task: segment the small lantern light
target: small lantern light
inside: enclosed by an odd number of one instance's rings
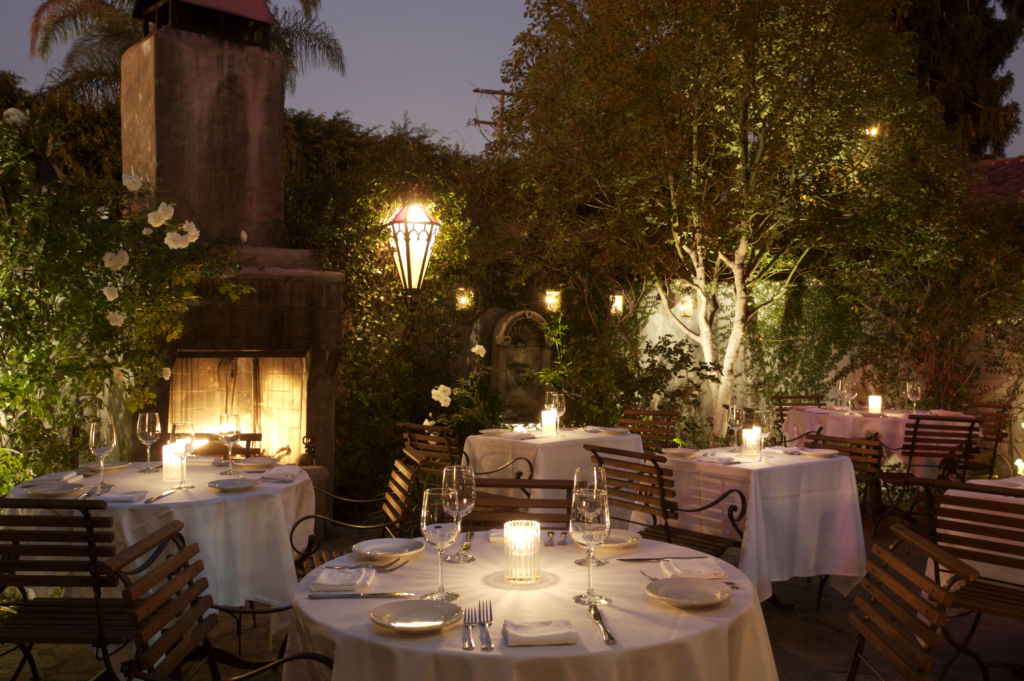
[[[544,305],[546,310],[552,313],[557,313],[561,311],[561,291],[556,289],[549,289],[545,291],[544,298]]]
[[[621,294],[614,294],[609,296],[610,310],[611,315],[616,316],[621,316],[624,311],[624,295],[620,293]]]
[[[440,227],[438,221],[424,208],[418,204],[403,205],[384,225],[390,229],[391,245],[399,277],[410,305],[414,304],[422,284],[433,246]]]
[[[475,300],[475,293],[473,289],[468,287],[460,287],[456,289],[456,309],[461,310],[467,310],[472,308]]]
[[[693,316],[694,307],[693,306],[693,300],[688,296],[680,297],[675,310],[677,315],[681,318],[688,318]]]

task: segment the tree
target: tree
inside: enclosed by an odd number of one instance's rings
[[[1009,100],[1014,82],[1014,75],[1004,70],[1006,62],[1016,49],[1024,32],[1024,0],[991,0],[968,2],[961,0],[916,0],[907,4],[905,13],[899,18],[900,26],[913,33],[917,43],[917,74],[919,87],[942,104],[944,123],[962,140],[971,158],[999,157],[1020,126],[1020,111],[1018,103]]]
[[[852,217],[873,219],[876,226],[892,229],[894,220],[922,220],[921,201],[936,200],[962,177],[934,173],[939,158],[956,158],[939,137],[931,104],[921,99],[909,74],[912,57],[910,41],[893,30],[893,4],[887,0],[702,1],[615,0],[530,0],[527,4],[528,29],[519,36],[502,74],[513,95],[506,116],[509,144],[514,153],[523,211],[513,216],[531,244],[545,244],[533,254],[549,267],[585,271],[587,267],[621,279],[651,279],[667,312],[676,292],[694,298],[694,329],[677,318],[679,331],[699,348],[704,363],[721,365],[721,383],[705,385],[705,406],[713,415],[715,433],[724,432],[724,405],[731,400],[744,334],[760,311],[782,297],[813,251],[862,228]]]
[[[60,46],[70,43],[70,47],[60,66],[50,74],[51,80],[95,101],[116,102],[119,94],[121,55],[133,44],[143,37],[141,22],[132,18],[135,0],[43,0],[34,13],[30,31],[30,51],[46,59]],[[308,68],[327,67],[343,75],[345,70],[343,51],[332,30],[317,18],[321,0],[299,0],[299,9],[282,9],[272,2],[270,6],[277,22],[271,29],[271,48],[282,54],[285,78],[290,91],[294,91],[297,75]]]

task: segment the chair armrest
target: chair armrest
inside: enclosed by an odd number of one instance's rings
[[[942,567],[949,570],[968,583],[978,580],[980,574],[977,569],[969,565],[944,549],[923,537],[900,523],[898,523],[890,527],[892,532],[899,540],[912,546],[922,553],[930,557]]]
[[[183,522],[175,520],[170,522],[128,547],[111,558],[100,564],[100,573],[107,575],[115,575],[123,571],[126,566],[155,549],[164,545],[169,540],[180,534],[183,527]]]

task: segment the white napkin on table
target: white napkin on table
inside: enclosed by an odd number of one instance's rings
[[[111,503],[116,503],[120,502],[127,503],[134,503],[140,501],[146,497],[147,491],[128,491],[126,492],[109,492],[91,497],[96,500],[104,500]]]
[[[310,590],[316,592],[324,592],[347,591],[355,590],[368,585],[372,582],[376,573],[375,569],[371,567],[364,568],[340,569],[332,569],[328,568],[322,569],[310,586]]]
[[[294,465],[280,465],[266,472],[262,477],[266,479],[281,481],[293,481],[300,472],[299,466]]]
[[[519,440],[530,439],[534,438],[534,434],[532,432],[524,431],[506,431],[501,433],[500,437],[507,439]]]
[[[664,561],[660,563],[662,571],[669,577],[682,577],[713,580],[727,578],[727,573],[719,568],[716,559],[710,558],[696,560],[674,561]]]
[[[559,645],[569,645],[577,643],[578,636],[569,620],[560,620],[529,622],[513,622],[505,619],[503,626],[503,632],[506,642],[510,646]]]
[[[83,478],[76,470],[69,471],[57,472],[45,474],[34,479],[22,482],[20,486],[26,488],[42,484],[60,482],[76,483],[80,482]]]
[[[728,464],[735,461],[737,457],[726,455],[705,454],[695,457],[697,461],[708,463]]]

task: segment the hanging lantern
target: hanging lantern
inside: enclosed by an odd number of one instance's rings
[[[422,284],[433,246],[441,225],[419,204],[403,205],[384,225],[390,229],[392,250],[400,280],[410,305],[414,305]]]
[[[472,308],[475,300],[475,292],[473,288],[467,287],[458,287],[456,290],[455,300],[456,298],[456,309],[461,310],[468,310]]]
[[[556,289],[549,289],[545,291],[544,298],[544,306],[547,311],[553,313],[558,313],[561,309],[561,291]]]

